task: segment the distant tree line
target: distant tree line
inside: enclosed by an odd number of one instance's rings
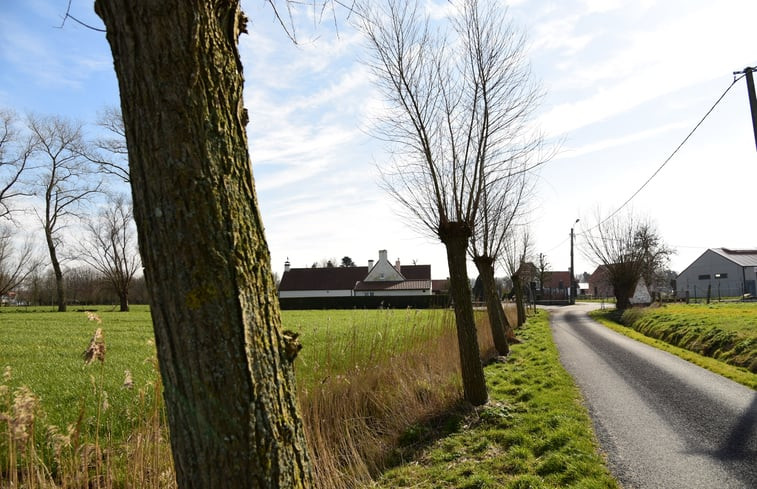
[[[142,268],[136,242],[136,230],[127,185],[129,178],[122,119],[117,109],[105,109],[89,133],[85,124],[61,116],[30,114],[22,117],[10,110],[0,108],[0,293],[4,304],[49,304],[64,312],[69,304],[115,303],[126,312],[130,301],[147,302],[146,294],[137,277]]]

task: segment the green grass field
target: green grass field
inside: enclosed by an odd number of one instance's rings
[[[47,423],[62,427],[76,419],[81,408],[85,408],[85,420],[91,425],[96,415],[94,384],[103,388],[107,392],[109,408],[104,414],[105,424],[117,439],[125,435],[130,427],[130,411],[136,401],[135,391],[123,388],[126,369],[131,372],[134,384],[138,389],[156,379],[153,364],[155,349],[149,309],[145,306],[133,306],[129,313],[120,313],[109,307],[96,307],[101,323],[89,320],[85,312],[34,312],[3,310],[0,315],[0,369],[11,367],[11,387],[26,385],[40,398]],[[451,311],[441,310],[384,310],[282,311],[283,327],[300,332],[303,348],[296,361],[296,373],[299,385],[304,386],[344,372],[358,365],[365,367],[385,360],[408,348],[454,327]],[[106,361],[85,366],[82,355],[98,326],[103,328],[106,346]]]
[[[459,397],[459,379],[452,383],[452,393],[438,397],[444,400],[428,412],[436,412],[434,419],[446,419],[442,428],[421,416],[380,441],[395,439],[401,444],[382,460],[370,463],[369,486],[382,487],[616,487],[596,450],[588,416],[568,375],[560,366],[545,315],[541,313],[518,332],[524,343],[514,346],[509,362],[485,368],[492,402],[479,410],[448,411]],[[165,456],[156,469],[149,454],[142,457],[138,469],[129,465],[134,447],[123,440],[134,440],[134,427],[148,435],[150,399],[157,376],[154,367],[155,347],[148,308],[140,306],[125,314],[101,306],[96,313],[102,322],[91,321],[85,312],[0,311],[0,369],[10,366],[10,381],[0,381],[7,386],[5,409],[11,404],[11,392],[25,384],[38,396],[45,416],[36,429],[45,431],[45,425],[58,425],[61,433],[81,415],[81,428],[91,442],[95,430],[119,465],[107,472],[124,484],[139,487],[170,487],[170,460]],[[315,415],[321,427],[330,417],[338,440],[343,439],[343,423],[355,426],[354,420],[366,418],[364,410],[372,405],[388,409],[393,385],[408,391],[413,401],[430,399],[430,390],[447,389],[450,383],[409,378],[395,382],[392,372],[419,372],[434,362],[455,365],[457,358],[452,310],[356,310],[348,311],[283,311],[283,327],[300,332],[304,347],[296,363],[299,388],[311,398],[316,395],[333,403],[346,402],[340,391],[330,394],[322,390],[332,387],[352,391],[365,386],[365,397],[352,399],[359,411],[352,412],[330,403]],[[82,355],[97,327],[103,328],[107,349],[105,362],[85,366]],[[363,476],[325,483],[319,478],[319,488],[360,487],[367,479]],[[130,390],[123,387],[124,370],[130,370],[135,386]],[[401,401],[391,417],[404,417],[410,408]],[[325,469],[339,476],[354,469],[330,465]],[[160,453],[167,454],[166,438],[155,434]],[[368,433],[354,442],[359,448],[377,435]],[[343,447],[335,445],[334,461],[343,458]],[[380,472],[387,461],[395,466],[382,477]],[[387,391],[378,400],[375,384]],[[366,426],[389,426],[383,422],[366,422]],[[103,393],[107,393],[108,409],[103,411]],[[162,477],[147,484],[158,470]],[[56,463],[43,462],[46,471]],[[49,448],[38,452],[49,458]],[[444,351],[431,349],[445,343]]]
[[[135,400],[135,393],[123,387],[126,369],[131,372],[135,386],[143,386],[154,380],[155,375],[152,361],[155,349],[148,307],[136,307],[129,313],[110,312],[103,307],[96,314],[102,319],[102,324],[89,320],[85,312],[10,312],[3,310],[0,314],[0,367],[11,366],[11,386],[28,386],[40,398],[47,423],[63,427],[77,419],[80,408],[85,408],[85,423],[92,423],[97,411],[94,385],[101,385],[107,394],[110,408],[104,414],[105,425],[110,427],[113,436],[120,438],[126,434],[130,426],[129,411]],[[106,360],[103,365],[98,362],[85,366],[82,356],[98,326],[103,328],[106,342]]]
[[[737,332],[746,336],[757,337],[757,302],[720,302],[708,304],[667,304],[662,307],[650,308],[645,310],[645,316],[659,324],[669,324],[673,325],[684,324],[690,326],[715,327],[727,331]]]
[[[283,327],[300,333],[303,347],[297,358],[295,365],[298,384],[305,387],[314,382],[319,382],[328,377],[342,373],[358,365],[364,368],[383,362],[413,346],[424,342],[454,328],[454,316],[451,310],[386,309],[374,310],[355,310],[299,311],[282,311]]]
[[[631,308],[620,316],[613,311],[596,311],[592,314],[598,318],[614,321],[645,335],[693,352],[747,370],[753,374],[757,373],[757,302],[723,302],[710,304],[673,304],[644,308]]]

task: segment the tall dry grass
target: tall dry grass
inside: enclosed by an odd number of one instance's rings
[[[383,351],[375,356],[379,361],[362,363],[339,375],[324,377],[322,382],[300,387],[300,400],[316,484],[320,489],[346,489],[366,485],[394,459],[394,454],[404,433],[416,425],[450,410],[460,403],[462,393],[460,366],[454,317],[451,311],[438,311],[431,318],[431,323],[416,325],[421,331],[410,332],[407,336],[413,344],[404,343],[399,351]],[[477,326],[480,349],[484,360],[497,356],[485,312],[477,316]],[[436,335],[426,334],[426,329],[443,332]],[[508,313],[514,319],[513,311]]]
[[[320,348],[338,350],[342,358],[347,357],[352,367],[346,368],[331,350],[318,352],[318,364],[303,367],[311,370],[308,381],[299,385],[300,401],[317,487],[321,489],[353,488],[368,484],[390,461],[401,437],[409,428],[453,407],[461,400],[460,368],[453,313],[438,310],[426,323],[411,322],[414,329],[399,337],[390,335],[389,324],[355,324],[351,333]],[[153,488],[176,488],[160,378],[154,365],[155,379],[140,387],[134,386],[130,373],[126,372],[123,388],[134,392],[133,404],[129,411],[131,430],[126,439],[114,440],[105,426],[95,426],[93,431],[83,426],[83,404],[78,418],[64,428],[47,425],[37,397],[27,387],[11,388],[12,371],[7,367],[0,388],[0,488]],[[483,358],[496,355],[485,313],[477,316],[479,341]],[[92,374],[92,393],[82,396],[82,402],[98,402],[97,412],[108,409],[108,397],[96,375]],[[94,335],[86,361],[104,360],[105,340],[102,329]],[[373,335],[367,342],[366,332]]]

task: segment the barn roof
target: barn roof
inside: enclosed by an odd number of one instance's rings
[[[757,266],[757,250],[753,249],[740,249],[718,248],[713,248],[712,251],[720,255],[742,267]]]

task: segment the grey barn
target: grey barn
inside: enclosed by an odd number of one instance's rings
[[[756,284],[757,280],[757,249],[743,249],[713,248],[706,251],[676,277],[676,295],[680,298],[688,297],[693,298],[699,298],[706,297],[709,289],[711,297],[733,297],[748,294],[752,296],[757,296]]]

